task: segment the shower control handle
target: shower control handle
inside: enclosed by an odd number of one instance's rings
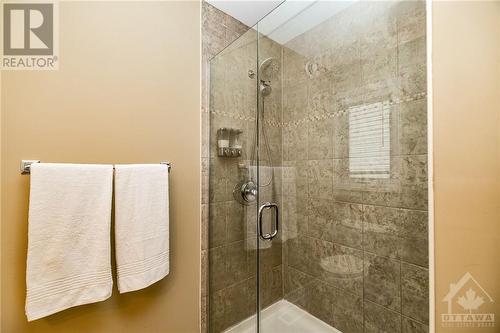
[[[259,233],[261,237],[265,240],[271,240],[277,235],[279,228],[279,218],[278,205],[275,203],[266,202],[259,209],[258,215],[259,221]],[[274,219],[275,221],[274,231],[273,232],[269,234],[270,233],[263,234],[263,221],[262,217],[263,215],[263,211],[266,209],[274,209],[275,211]]]

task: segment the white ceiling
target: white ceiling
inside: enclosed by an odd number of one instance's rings
[[[351,5],[357,0],[343,1],[333,1],[309,0],[307,1],[287,1],[282,4],[279,9],[275,11],[259,23],[259,32],[265,35],[275,41],[283,45],[289,41],[313,28],[334,16]]]
[[[294,38],[311,29],[353,4],[357,0],[340,1],[308,0],[296,1],[292,0],[284,1],[264,1],[256,0],[252,1],[230,0],[206,0],[211,4],[224,12],[251,27],[259,21],[259,32],[267,36],[277,42],[283,45]],[[269,13],[279,5],[278,9],[269,14]]]
[[[251,1],[233,0],[205,0],[210,4],[229,15],[237,19],[250,27],[254,26],[255,24],[267,14],[279,5],[283,0],[276,1],[266,0],[255,0]]]

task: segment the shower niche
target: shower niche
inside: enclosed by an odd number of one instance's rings
[[[236,158],[242,156],[242,150],[241,137],[240,137],[243,132],[241,129],[233,128],[229,128],[223,127],[218,129],[217,134],[217,153],[219,157],[232,157]]]

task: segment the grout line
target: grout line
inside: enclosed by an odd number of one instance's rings
[[[409,262],[405,260],[399,258],[382,255],[372,251],[364,249],[364,247],[358,248],[353,247],[349,245],[345,245],[345,244],[334,241],[327,240],[315,237],[308,235],[304,235],[301,237],[305,237],[330,243],[333,245],[339,245],[355,251],[362,251],[367,254],[374,255],[378,257],[394,261],[399,261],[403,264],[411,265],[416,267],[428,270],[430,268],[415,263]],[[363,260],[364,258],[364,253],[363,255]]]
[[[404,314],[401,314],[402,318],[403,319],[407,319],[411,321],[413,321],[417,323],[425,326],[429,326],[429,324],[427,324],[417,319],[415,319]]]
[[[365,239],[365,220],[364,222],[365,207],[363,204],[361,207],[362,220],[361,227],[362,234],[361,237],[362,257],[363,261],[362,268],[363,273],[362,278],[362,310],[363,330],[364,330],[366,326],[365,325],[365,301],[366,297],[365,292],[365,277],[367,273],[366,271],[365,262],[365,256],[366,252],[364,247]]]
[[[402,277],[402,263],[400,259],[399,261],[399,288],[400,296],[399,294],[400,301],[400,305],[399,312],[401,315],[402,316],[403,312],[403,296]],[[403,332],[402,319],[403,318],[401,316],[400,321],[401,332]]]

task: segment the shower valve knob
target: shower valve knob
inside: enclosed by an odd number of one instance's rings
[[[248,181],[244,181],[237,183],[233,191],[233,196],[235,200],[244,205],[249,205],[253,203],[257,199],[258,188],[256,184],[251,180],[246,180]]]

